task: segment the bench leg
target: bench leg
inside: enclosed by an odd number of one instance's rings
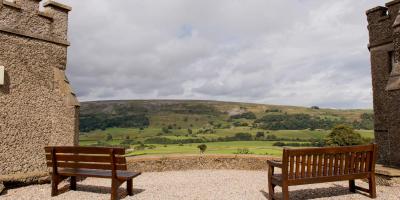
[[[274,198],[275,192],[274,188],[275,190],[275,185],[274,185],[271,183],[268,184],[269,192],[269,200],[273,200]]]
[[[52,197],[58,195],[58,187],[59,179],[57,175],[53,174],[52,173],[51,185],[52,189],[51,187],[51,195]]]
[[[375,175],[370,175],[372,176],[368,179],[369,187],[369,193],[371,198],[376,198],[376,188]]]
[[[124,182],[122,182],[117,179],[112,179],[111,194],[111,200],[117,200],[118,198],[118,190],[119,186]]]
[[[354,193],[355,192],[356,192],[355,184],[355,180],[349,180],[349,191]]]
[[[127,180],[127,194],[130,196],[134,195],[133,194],[133,183],[132,179],[128,179],[130,180]]]
[[[74,190],[75,192],[76,188],[76,177],[75,176],[71,176],[70,179],[70,190]]]
[[[282,186],[282,199],[285,200],[289,200],[289,194],[288,185],[284,184]]]

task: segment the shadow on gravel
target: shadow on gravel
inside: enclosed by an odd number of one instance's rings
[[[344,195],[355,194],[351,192],[350,192],[348,187],[345,187],[340,185],[334,184],[334,186],[332,187],[321,188],[309,189],[305,189],[291,190],[289,186],[289,195],[290,199],[300,200],[307,199],[312,199],[328,197],[334,197]],[[260,191],[267,200],[268,198],[269,193],[263,190]],[[279,192],[275,192],[275,196],[281,197],[283,193]],[[357,191],[356,193],[363,194],[365,194]],[[279,188],[277,185],[276,189]]]
[[[111,196],[111,187],[100,186],[90,185],[83,185],[77,184],[77,191],[81,191],[88,192],[104,194],[110,194]],[[127,192],[125,187],[120,187],[118,190],[119,198],[123,198],[127,196]],[[65,185],[59,189],[59,194],[65,193],[70,191],[69,186],[69,184]],[[134,195],[141,193],[145,191],[144,189],[138,189],[134,188],[133,191]]]

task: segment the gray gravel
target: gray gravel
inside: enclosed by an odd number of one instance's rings
[[[194,170],[190,171],[158,172],[145,173],[133,180],[135,196],[126,196],[125,185],[120,189],[119,194],[123,199],[131,200],[147,199],[145,200],[161,199],[165,200],[172,199],[196,199],[241,200],[246,199],[263,200],[267,199],[267,173],[263,171],[216,170]],[[38,199],[50,199],[54,200],[63,199],[110,199],[110,179],[89,178],[78,184],[78,191],[68,191],[68,184],[63,182],[60,186],[63,193],[54,198],[50,198],[50,184],[40,185],[36,185],[14,189],[7,190],[0,198],[8,200],[25,199],[29,200]],[[291,199],[371,199],[360,193],[349,193],[347,186],[347,182],[335,182],[329,183],[298,186],[289,187]],[[385,186],[378,186],[377,191],[378,195],[377,199],[394,200],[400,199],[400,186],[389,187]],[[367,184],[357,180],[356,184],[366,187]],[[278,186],[276,191],[281,192]]]

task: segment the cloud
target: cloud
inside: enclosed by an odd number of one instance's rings
[[[367,49],[368,37],[365,10],[378,5],[383,5],[385,1],[373,1],[331,0],[327,1],[309,0],[251,0],[247,1],[231,0],[171,0],[167,1],[77,0],[59,0],[73,7],[70,17],[69,37],[72,45],[69,49],[68,66],[68,75],[80,100],[126,99],[205,99],[309,106],[314,105],[338,108],[372,108],[372,98],[369,53]]]

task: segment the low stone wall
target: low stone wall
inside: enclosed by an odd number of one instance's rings
[[[253,155],[165,155],[163,156],[143,156],[127,157],[128,169],[132,171],[150,172],[173,171],[187,170],[198,169],[225,169],[248,170],[267,170],[267,160],[278,160],[281,158],[269,156]]]

